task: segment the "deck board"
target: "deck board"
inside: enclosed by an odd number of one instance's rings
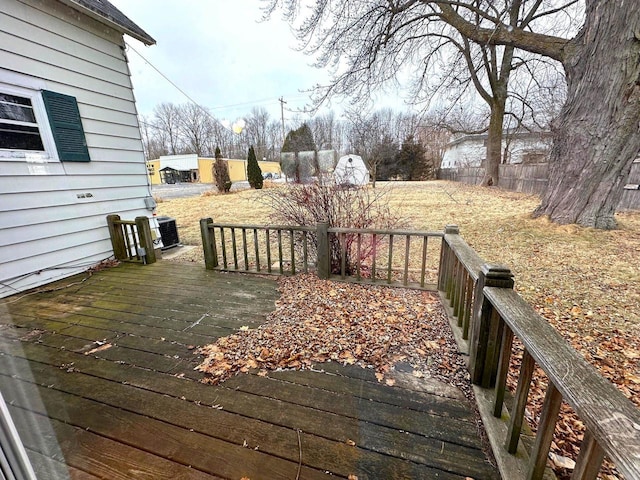
[[[217,386],[202,384],[202,374],[193,369],[200,361],[193,348],[234,332],[244,325],[255,326],[264,321],[278,297],[277,285],[272,279],[207,271],[200,266],[160,262],[151,266],[125,265],[97,272],[79,284],[53,292],[34,294],[0,305],[0,388],[11,409],[29,454],[39,472],[50,472],[44,478],[173,478],[286,479],[301,478],[347,478],[350,474],[362,479],[437,478],[441,479],[500,478],[484,457],[471,408],[458,390],[435,381],[398,382],[393,388],[378,383],[370,370],[328,363],[317,367],[323,371],[273,372],[265,377],[252,374],[239,375]],[[58,282],[58,286],[78,282],[78,278]]]

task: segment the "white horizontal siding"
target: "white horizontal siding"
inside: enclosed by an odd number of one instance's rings
[[[41,27],[61,37],[86,46],[115,57],[119,57],[120,46],[123,42],[119,33],[100,24],[95,20],[79,14],[74,10],[56,1],[48,0],[18,0],[12,1],[2,0],[2,11],[22,21],[25,26],[34,25]]]
[[[11,43],[7,45],[0,44],[0,64],[4,68],[18,72],[37,72],[37,76],[44,80],[49,80],[67,85],[76,85],[80,86],[88,84],[95,87],[97,91],[112,98],[127,101],[133,101],[132,90],[112,82],[93,77],[87,77],[80,73],[70,70],[64,66],[54,65],[30,58],[6,50],[12,47]],[[78,94],[73,95],[77,97],[79,102],[83,102],[82,91],[77,89]]]
[[[27,23],[21,19],[12,15],[10,11],[1,11],[0,16],[0,21],[3,25],[3,31],[16,38],[21,38],[33,42],[34,48],[41,47],[46,47],[48,52],[57,52],[68,55],[73,58],[93,63],[96,67],[111,69],[127,76],[129,70],[120,61],[121,53],[117,45],[112,52],[106,53],[87,44],[80,43],[65,36],[61,35],[60,29],[50,28],[47,21]],[[45,18],[41,13],[36,11],[35,16]],[[53,50],[54,44],[62,50]],[[65,25],[60,21],[59,25]],[[76,29],[80,33],[84,31]],[[61,30],[66,27],[60,26]],[[85,36],[90,35],[85,32]],[[86,40],[91,43],[90,39]]]
[[[27,261],[6,265],[7,269],[15,270],[19,268],[29,272],[21,276],[8,279],[0,279],[0,298],[43,285],[50,282],[87,270],[88,267],[110,257],[111,251],[110,241],[94,245],[94,253],[79,258],[76,250],[69,250],[67,255],[62,254],[66,252],[52,252],[42,256],[32,257]],[[68,257],[68,261],[63,260]]]
[[[118,214],[127,219],[151,214],[144,206],[144,198],[150,195],[132,88],[121,35],[108,27],[54,0],[0,0],[0,82],[35,88],[43,88],[76,97],[91,158],[91,162],[64,162],[32,163],[18,159],[0,161],[0,297],[78,272],[90,265],[112,255],[106,222],[106,215]]]
[[[0,194],[0,221],[3,227],[11,225],[21,225],[28,209],[40,211],[44,208],[65,208],[70,211],[69,215],[75,215],[75,209],[83,205],[93,204],[96,212],[114,213],[112,209],[105,210],[100,208],[100,203],[121,199],[143,198],[148,192],[147,186],[142,184],[137,186],[122,186],[98,189],[85,187],[74,189],[67,189],[33,192],[22,192],[18,194]],[[139,208],[141,204],[136,204],[131,208]]]
[[[123,185],[132,186],[138,185],[142,186],[146,185],[146,178],[142,175],[112,175],[67,175],[59,178],[45,175],[8,177],[0,177],[0,191],[7,193],[14,193],[19,194],[29,192],[53,192],[62,190],[67,191],[73,190],[91,192],[92,189],[117,188]]]
[[[137,194],[121,188],[122,191],[115,191],[116,198],[112,199],[102,198],[98,201],[87,200],[81,203],[77,201],[77,197],[68,196],[68,199],[64,199],[61,204],[53,207],[48,205],[52,202],[46,198],[46,194],[30,196],[28,203],[21,204],[19,209],[13,211],[21,213],[17,215],[5,215],[5,212],[0,212],[0,220],[3,224],[3,228],[11,228],[23,226],[38,225],[91,216],[95,216],[97,211],[101,214],[100,219],[106,221],[106,216],[112,213],[117,213],[128,219],[133,218],[128,215],[128,210],[132,205],[131,199],[139,199],[143,192],[139,189]]]

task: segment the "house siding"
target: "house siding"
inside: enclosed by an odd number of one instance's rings
[[[441,164],[441,168],[471,167],[480,167],[486,156],[486,135],[467,135],[456,139],[448,144],[444,152]],[[551,146],[551,137],[546,133],[530,134],[525,133],[521,134],[517,134],[509,140],[503,139],[501,148],[503,153],[506,151],[507,156],[504,162],[510,164],[518,164],[523,163],[526,154],[531,153],[539,153],[546,156]]]
[[[0,0],[0,83],[22,86],[26,78],[31,86],[73,96],[77,99],[91,161],[84,163],[49,161],[45,163],[31,163],[22,159],[0,159],[0,298],[79,272],[112,255],[105,215],[114,214],[129,219],[150,214],[143,201],[150,193],[133,92],[121,33],[54,0]]]

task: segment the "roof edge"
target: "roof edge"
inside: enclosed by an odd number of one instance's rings
[[[57,0],[62,3],[120,32],[140,41],[148,46],[155,45],[156,41],[148,34],[108,1],[104,0],[100,0],[100,4],[104,4],[121,18],[119,19],[112,17],[108,12],[90,4],[89,2],[81,0]]]

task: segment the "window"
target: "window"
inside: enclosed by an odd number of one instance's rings
[[[36,120],[32,103],[29,98],[6,94],[0,92],[0,144],[1,148],[11,150],[43,151],[45,150]]]
[[[86,161],[90,160],[78,107],[75,97],[45,90],[39,91],[10,85],[0,84],[0,158],[47,159],[65,161]]]

